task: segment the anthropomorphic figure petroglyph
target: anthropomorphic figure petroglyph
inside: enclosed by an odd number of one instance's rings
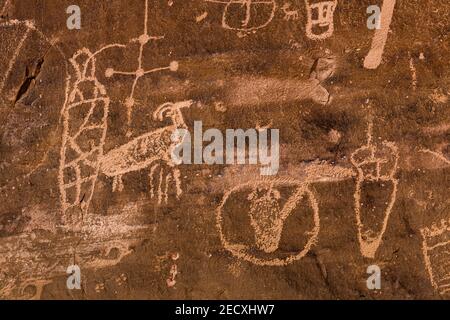
[[[217,211],[217,224],[222,243],[227,250],[231,252],[234,256],[259,265],[272,266],[279,266],[286,265],[303,258],[310,249],[316,243],[319,231],[320,222],[318,204],[314,195],[309,188],[307,184],[291,179],[277,179],[251,181],[234,187],[226,192]],[[289,255],[282,258],[276,255],[286,219],[295,211],[301,202],[301,200],[307,198],[308,207],[312,209],[313,215],[311,218],[313,223],[313,228],[305,233],[307,240],[305,246],[297,252]],[[240,193],[247,193],[247,201],[249,201],[249,209],[250,223],[253,228],[255,244],[251,245],[236,243],[228,239],[228,235],[224,233],[223,222],[225,213],[224,207],[231,197]],[[290,188],[290,195],[281,206],[281,194],[279,188]],[[266,257],[255,255],[255,249],[270,255]]]
[[[367,134],[368,138],[367,144],[355,151],[351,156],[351,162],[356,169],[358,174],[356,180],[356,190],[354,195],[355,203],[354,202],[358,232],[358,238],[362,255],[369,258],[374,258],[377,251],[381,243],[396,199],[398,182],[396,175],[398,167],[399,155],[398,149],[395,143],[385,141],[380,145],[376,145],[373,139],[373,124],[370,122]]]
[[[334,29],[334,13],[338,4],[338,0],[328,1],[322,1],[318,2],[314,0],[305,0],[307,12],[307,16],[306,33],[307,37],[313,40],[323,40],[333,35]]]
[[[281,8],[285,15],[283,19],[287,21],[293,20],[297,20],[299,19],[299,15],[298,10],[292,10],[291,7],[291,3],[285,3]]]
[[[204,0],[207,2],[225,4],[222,19],[222,27],[225,29],[238,31],[238,34],[243,36],[249,33],[255,32],[260,29],[264,28],[270,24],[274,17],[277,7],[276,0]],[[264,23],[253,23],[255,13],[254,10],[262,10],[267,11],[268,15]],[[240,13],[243,18],[237,23],[231,20],[232,17]]]
[[[100,159],[103,154],[103,148],[107,131],[107,122],[110,101],[105,88],[98,80],[95,75],[96,67],[96,55],[87,49],[81,49],[70,60],[75,76],[68,95],[68,102],[63,111],[63,128],[62,145],[60,155],[59,182],[63,219],[72,219],[71,223],[79,222],[82,212],[87,210],[93,194],[100,167]]]
[[[425,261],[425,265],[430,278],[431,283],[438,293],[446,297],[450,297],[450,220],[443,220],[439,223],[434,225],[430,228],[426,227],[420,230],[423,238],[423,243],[422,248]]]
[[[171,182],[175,183],[177,198],[182,194],[180,176],[180,171],[176,168],[171,156],[173,149],[176,145],[172,140],[172,136],[176,129],[187,129],[181,110],[189,107],[193,104],[193,100],[175,103],[167,103],[159,107],[154,114],[154,120],[163,121],[165,116],[171,120],[172,124],[166,127],[161,128],[138,137],[134,139],[126,144],[112,150],[103,156],[101,162],[101,172],[114,179],[113,186],[113,190],[123,191],[122,176],[128,173],[141,170],[152,167],[150,173],[151,195],[154,196],[154,190],[156,187],[154,180],[158,180],[158,202],[167,201],[167,197],[168,187]],[[165,177],[161,171],[158,179],[154,178],[159,160],[167,165],[172,169]],[[164,189],[162,185],[165,184]]]

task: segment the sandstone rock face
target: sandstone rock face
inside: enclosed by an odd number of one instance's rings
[[[118,0],[96,3],[88,0],[68,1],[0,0],[0,255],[0,299],[450,299],[450,107],[449,44],[450,4],[447,0],[303,1]],[[253,148],[247,135],[245,164],[226,162],[229,129],[253,132],[258,142]],[[276,129],[279,134],[277,171],[264,175],[261,144],[265,132],[274,140]],[[191,137],[192,163],[174,161],[174,154],[181,141]],[[367,7],[377,5],[383,12],[378,30],[369,30]],[[223,161],[207,162],[208,146],[213,140],[204,133],[209,129],[224,141],[216,140],[215,158]],[[381,288],[372,288],[368,280],[376,266],[381,270]],[[203,136],[195,133],[201,123]],[[256,151],[256,164],[250,161]]]

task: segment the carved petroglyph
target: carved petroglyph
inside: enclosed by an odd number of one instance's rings
[[[157,194],[159,204],[168,202],[168,196],[169,186],[174,183],[177,198],[181,197],[182,191],[181,187],[180,172],[173,162],[171,156],[173,150],[176,145],[172,141],[172,134],[178,129],[187,129],[181,110],[189,107],[193,104],[193,100],[176,103],[167,103],[159,107],[154,113],[154,120],[163,121],[166,116],[173,122],[170,126],[161,128],[138,137],[124,145],[110,151],[102,157],[101,164],[101,170],[105,175],[114,179],[113,184],[113,191],[123,191],[122,176],[128,173],[145,169],[151,167],[150,174],[150,196],[154,198]],[[158,161],[162,162],[168,166],[171,171],[165,175],[163,170]],[[156,169],[161,168],[160,172]]]
[[[424,228],[420,230],[423,238],[423,244],[422,248],[425,261],[425,265],[429,275],[432,284],[439,294],[449,297],[450,295],[450,220],[442,220],[439,224],[435,224],[430,228]]]
[[[368,139],[367,144],[354,152],[351,156],[351,162],[357,170],[357,177],[356,190],[354,195],[356,219],[358,230],[358,238],[362,255],[369,258],[374,258],[377,251],[382,241],[396,198],[398,181],[395,176],[398,168],[399,152],[395,143],[385,141],[380,145],[375,145],[373,138],[373,125],[370,121],[367,136]]]
[[[64,127],[60,163],[59,182],[63,216],[68,216],[67,211],[73,208],[70,213],[71,219],[80,222],[80,217],[87,211],[94,192],[95,184],[100,171],[106,175],[113,178],[113,191],[123,191],[122,175],[126,173],[140,170],[154,164],[158,159],[170,166],[171,172],[164,174],[161,167],[159,183],[157,189],[159,203],[168,201],[167,193],[170,184],[175,183],[177,198],[182,194],[179,170],[172,165],[169,154],[171,146],[170,136],[177,126],[185,127],[184,120],[179,108],[189,106],[185,103],[165,104],[155,112],[155,120],[163,121],[163,116],[166,115],[173,120],[173,126],[154,131],[134,139],[128,143],[111,151],[105,155],[103,149],[107,131],[107,123],[110,101],[105,88],[98,80],[96,76],[96,58],[98,54],[112,48],[126,48],[121,44],[110,44],[93,53],[84,48],[77,52],[70,61],[74,69],[76,77],[70,93],[65,93],[70,103],[63,110]],[[139,66],[137,72],[123,72],[108,68],[105,73],[106,77],[111,77],[115,75],[131,75],[135,76],[130,96],[126,99],[128,127],[130,125],[132,108],[134,104],[134,93],[138,80],[146,74],[168,69],[176,71],[179,63],[173,61],[169,67],[145,71],[142,67],[144,46],[151,40],[160,38],[148,36],[148,0],[145,0],[145,21],[144,32],[139,38],[130,40],[141,44],[138,59]],[[153,174],[150,178],[152,195],[155,188]],[[156,172],[157,166],[153,166],[150,170],[152,174]],[[165,178],[164,184],[160,181]]]
[[[256,246],[267,253],[271,253],[277,250],[281,235],[283,224],[286,217],[282,216],[281,213],[278,201],[281,197],[279,191],[273,188],[273,186],[269,186],[267,190],[257,188],[247,197],[250,202],[250,211],[251,225],[253,226],[255,233]]]
[[[295,165],[289,165],[285,168],[279,170],[278,176],[288,176],[297,181],[301,181],[305,184],[311,185],[319,183],[334,183],[343,181],[352,180],[358,175],[353,168],[335,164],[326,161],[317,160],[310,162],[306,162]],[[258,170],[248,166],[234,166],[232,167],[227,167],[223,175],[220,175],[217,179],[213,179],[208,190],[214,192],[224,192],[224,190],[232,189],[237,185],[244,183],[252,183],[255,179],[255,175],[258,175]]]
[[[137,207],[137,202],[119,209],[111,215],[105,216],[87,214],[78,233],[74,234],[65,226],[58,228],[58,232],[53,234],[39,232],[35,230],[14,236],[0,239],[0,264],[3,268],[0,272],[0,298],[15,299],[40,299],[44,286],[52,282],[54,278],[64,275],[68,265],[75,263],[80,266],[82,270],[97,269],[116,265],[133,252],[132,247],[138,244],[152,233],[153,227],[147,223],[143,222]]]
[[[63,216],[72,208],[80,207],[79,214],[87,211],[94,192],[95,185],[99,172],[113,178],[113,191],[123,191],[122,175],[151,167],[150,175],[151,197],[158,196],[158,203],[168,202],[169,185],[174,182],[177,198],[182,194],[180,172],[171,161],[171,153],[174,147],[171,136],[176,129],[187,128],[180,109],[192,106],[192,100],[178,103],[167,103],[158,108],[154,114],[154,119],[162,122],[166,116],[172,121],[171,125],[145,134],[105,154],[103,148],[107,130],[107,120],[110,101],[106,94],[104,86],[100,84],[95,76],[95,55],[86,49],[77,53],[71,61],[77,73],[77,80],[70,95],[69,103],[64,112],[64,121],[63,144],[61,151],[59,185],[60,185]],[[162,166],[159,172],[159,177],[155,179],[159,166],[158,161],[165,163],[172,170],[164,175]],[[73,111],[82,107],[85,108],[78,122],[74,120]],[[86,132],[100,132],[90,140],[82,135]],[[83,65],[76,62],[83,56]],[[85,91],[89,88],[87,92],[80,91],[81,85]],[[92,98],[86,95],[93,94]],[[79,117],[80,113],[74,113]]]
[[[102,156],[107,130],[107,122],[110,101],[105,88],[96,77],[96,55],[109,47],[105,47],[93,54],[87,49],[80,50],[69,60],[75,72],[75,78],[67,98],[68,103],[63,110],[63,128],[62,145],[60,155],[59,184],[63,217],[70,218],[73,224],[78,217],[66,217],[66,214],[73,215],[76,209],[69,214],[67,210],[80,207],[80,212],[87,211],[93,194],[100,167],[100,160]]]
[[[226,192],[220,205],[217,210],[217,225],[223,246],[236,257],[259,265],[272,266],[279,266],[286,265],[303,258],[316,242],[318,237],[320,221],[319,220],[319,210],[317,200],[307,184],[291,179],[274,179],[268,180],[251,181],[234,187]],[[307,199],[308,206],[313,212],[311,217],[313,228],[305,233],[307,239],[305,245],[298,252],[285,254],[283,258],[276,255],[279,250],[279,243],[283,232],[283,228],[286,220],[297,208],[303,199]],[[227,230],[224,226],[224,218],[226,214],[224,206],[229,202],[231,197],[239,194],[247,194],[247,201],[249,201],[249,209],[250,223],[253,229],[254,235],[254,244],[233,243],[226,234]],[[290,188],[290,194],[282,206],[281,204],[281,189]],[[266,255],[267,256],[260,256],[255,253],[255,249]]]
[[[11,56],[5,70],[0,75],[0,95],[2,94],[7,80],[9,76],[13,69],[19,54],[23,47],[31,32],[36,29],[32,21],[27,21],[11,20],[13,21],[4,22],[0,23],[0,30],[4,28],[17,28],[17,31],[21,34],[17,36],[18,41],[16,45],[15,44],[15,49]],[[23,26],[23,30],[18,29]]]
[[[305,0],[307,11],[307,16],[306,33],[307,37],[313,40],[323,40],[333,35],[334,29],[334,13],[338,4],[337,0],[330,1],[326,1],[314,2],[310,0]]]
[[[195,18],[196,22],[199,23],[205,19],[207,18],[208,14],[208,12],[203,12],[203,13]]]
[[[238,36],[244,36],[250,33],[253,33],[260,29],[264,28],[270,24],[274,18],[277,7],[275,0],[204,0],[207,2],[225,4],[222,19],[222,27],[225,29],[238,31]],[[256,19],[261,14],[255,14],[255,9],[258,13],[260,9],[266,11],[267,15],[262,21]],[[239,16],[241,20],[236,21],[232,18],[235,16]]]
[[[10,5],[11,1],[12,0],[5,0],[5,1],[2,6],[0,10],[0,18],[5,16],[6,13]]]
[[[127,126],[131,125],[133,107],[136,105],[135,97],[135,93],[137,85],[140,79],[146,75],[160,71],[169,70],[173,72],[178,70],[178,61],[172,61],[168,67],[160,67],[147,70],[144,69],[143,59],[145,46],[151,41],[155,41],[164,39],[164,36],[153,36],[149,35],[148,27],[149,13],[149,4],[148,0],[145,0],[145,6],[144,29],[143,34],[136,38],[130,40],[130,43],[139,43],[139,53],[137,58],[138,66],[135,71],[119,71],[112,68],[108,68],[105,73],[105,77],[112,77],[116,75],[129,76],[133,76],[134,78],[130,94],[126,99],[124,105],[127,110]],[[129,131],[129,135],[131,135]]]
[[[275,0],[205,0],[203,1],[214,3],[224,4],[225,6],[222,17],[222,28],[237,31],[238,37],[244,37],[251,33],[255,33],[259,30],[268,26],[274,18],[278,7]],[[323,40],[332,36],[334,29],[334,13],[338,4],[338,0],[327,1],[305,0],[307,14],[306,33],[307,37],[313,40]],[[283,19],[286,21],[295,21],[299,19],[299,11],[292,9],[292,3],[285,3],[280,9],[284,15]],[[200,21],[204,19],[197,19],[197,23]],[[204,18],[204,14],[200,17]]]
[[[433,155],[433,156],[442,161],[445,163],[450,165],[450,159],[446,158],[444,154],[434,151],[427,149],[424,149],[419,151],[419,152]]]
[[[330,101],[331,95],[325,87],[321,85],[319,80],[312,77],[307,80],[292,80],[253,76],[251,77],[238,77],[234,78],[229,82],[227,95],[224,100],[225,104],[229,106],[250,106],[257,105],[261,103],[278,103],[278,104],[310,99],[316,103],[323,105],[327,105]]]
[[[444,90],[434,89],[432,93],[429,96],[430,100],[437,104],[444,104],[448,102],[449,98],[449,94],[448,92],[446,93],[442,91]]]
[[[281,8],[284,14],[285,15],[283,19],[287,21],[294,20],[294,21],[299,19],[299,15],[298,10],[292,10],[291,7],[292,4],[290,3],[285,3]]]
[[[409,53],[409,66],[411,73],[412,83],[412,87],[414,91],[417,89],[417,71],[415,66],[413,57]]]
[[[170,255],[170,258],[172,261],[173,262],[170,268],[169,275],[170,276],[166,279],[166,283],[169,288],[173,287],[175,286],[177,282],[176,280],[178,273],[179,275],[178,268],[176,262],[179,258],[180,257],[179,253],[174,253]]]
[[[396,0],[384,0],[383,2],[381,14],[381,28],[375,30],[374,36],[372,40],[371,48],[369,52],[364,61],[364,67],[368,69],[376,69],[381,64],[382,58],[388,35],[394,11]]]

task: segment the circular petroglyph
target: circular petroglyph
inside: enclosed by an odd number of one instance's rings
[[[262,266],[283,266],[303,258],[317,241],[320,227],[319,210],[317,201],[314,194],[306,183],[289,179],[262,179],[241,184],[229,190],[225,193],[221,203],[217,209],[217,225],[221,241],[224,247],[236,257]]]

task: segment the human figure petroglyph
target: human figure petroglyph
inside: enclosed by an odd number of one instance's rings
[[[226,249],[239,258],[253,263],[258,265],[271,266],[281,266],[286,265],[298,260],[302,259],[317,241],[320,226],[319,211],[317,200],[307,184],[291,179],[274,178],[247,182],[234,187],[225,193],[221,203],[217,210],[217,225],[222,243]],[[304,247],[296,253],[291,254],[283,258],[276,257],[263,258],[254,254],[255,247],[260,251],[266,254],[273,254],[277,252],[283,229],[284,223],[304,198],[307,198],[308,207],[312,209],[312,217],[313,225],[312,229],[305,234],[308,239]],[[225,205],[231,196],[238,193],[248,193],[247,199],[250,204],[250,222],[255,235],[255,246],[251,245],[232,243],[224,232],[223,221],[225,212],[223,212]],[[291,194],[281,207],[279,189],[287,187],[291,189]]]
[[[429,228],[427,227],[421,229],[421,233],[423,238],[422,248],[426,267],[431,283],[438,293],[445,296],[450,296],[450,220],[442,219],[440,223],[434,224]]]
[[[210,0],[204,0],[207,2],[225,4],[225,6],[222,17],[222,28],[230,30],[238,31],[238,35],[244,36],[249,33],[255,32],[260,29],[264,28],[270,24],[274,18],[277,7],[276,0]],[[269,14],[265,21],[265,22],[253,25],[251,23],[255,13],[251,13],[253,8],[259,9],[262,7],[267,8]],[[231,11],[234,10],[243,10],[244,15],[242,20],[240,21],[239,25],[235,25],[230,21]]]
[[[62,145],[60,153],[60,163],[58,180],[60,189],[63,218],[79,219],[75,217],[65,217],[69,209],[74,209],[81,205],[81,211],[87,211],[93,194],[100,167],[99,161],[102,156],[107,130],[107,122],[110,101],[105,88],[96,77],[96,55],[108,47],[105,47],[93,54],[89,49],[81,49],[69,60],[76,75],[67,95],[67,104],[63,109],[63,126]],[[71,216],[77,210],[71,210]],[[95,139],[89,138],[95,135]]]
[[[395,5],[397,0],[383,0],[381,15],[381,28],[375,30],[374,36],[372,40],[371,48],[369,52],[364,61],[364,67],[368,69],[376,69],[381,63],[384,50],[386,44],[387,38],[389,32]]]
[[[175,103],[167,103],[161,106],[155,111],[153,116],[155,120],[163,121],[166,116],[172,121],[171,125],[153,131],[136,138],[124,145],[110,151],[102,157],[101,164],[101,172],[114,179],[113,186],[113,191],[123,191],[122,176],[128,173],[145,169],[151,167],[150,175],[151,197],[155,196],[154,190],[157,189],[159,203],[168,201],[167,194],[169,186],[171,182],[175,183],[176,193],[178,199],[182,193],[180,175],[180,171],[176,168],[171,156],[173,150],[176,145],[172,140],[172,136],[177,129],[187,129],[181,110],[184,108],[188,108],[193,104],[193,100]],[[161,170],[159,177],[154,178],[157,173],[157,169],[160,165],[155,162],[164,162],[172,171],[165,176]],[[155,180],[159,182],[156,185]]]
[[[136,70],[132,71],[119,71],[109,67],[105,72],[105,77],[112,77],[116,75],[129,76],[133,76],[134,78],[130,94],[125,100],[124,106],[126,107],[127,113],[127,126],[131,125],[133,106],[134,107],[136,103],[135,96],[136,87],[140,79],[146,75],[161,71],[168,70],[173,72],[177,71],[179,66],[177,61],[172,61],[168,67],[159,67],[147,70],[144,69],[143,60],[145,46],[149,44],[149,42],[164,39],[164,36],[153,36],[149,35],[148,27],[149,13],[149,1],[145,0],[145,6],[144,29],[143,34],[136,38],[130,40],[130,43],[139,43],[139,52],[137,60],[138,66]],[[131,136],[131,132],[129,131],[127,136]]]
[[[285,15],[283,19],[287,21],[294,20],[294,21],[299,19],[299,15],[298,10],[292,10],[291,7],[292,4],[290,3],[285,3],[281,8]]]
[[[310,0],[305,0],[307,11],[307,16],[306,33],[307,37],[313,40],[323,40],[333,35],[334,29],[334,13],[338,4],[338,0],[328,1],[323,1],[317,2]]]
[[[396,199],[398,182],[396,175],[398,168],[399,154],[398,149],[395,143],[385,141],[380,145],[376,145],[373,139],[373,123],[370,121],[367,133],[367,144],[355,151],[351,156],[351,162],[357,171],[356,186],[355,195],[354,193],[356,219],[358,230],[358,239],[362,255],[369,258],[374,258],[377,251],[381,243]],[[378,190],[378,194],[383,190],[389,190],[387,199],[382,199],[381,205],[366,203],[362,203],[365,196],[369,194],[370,190]]]

